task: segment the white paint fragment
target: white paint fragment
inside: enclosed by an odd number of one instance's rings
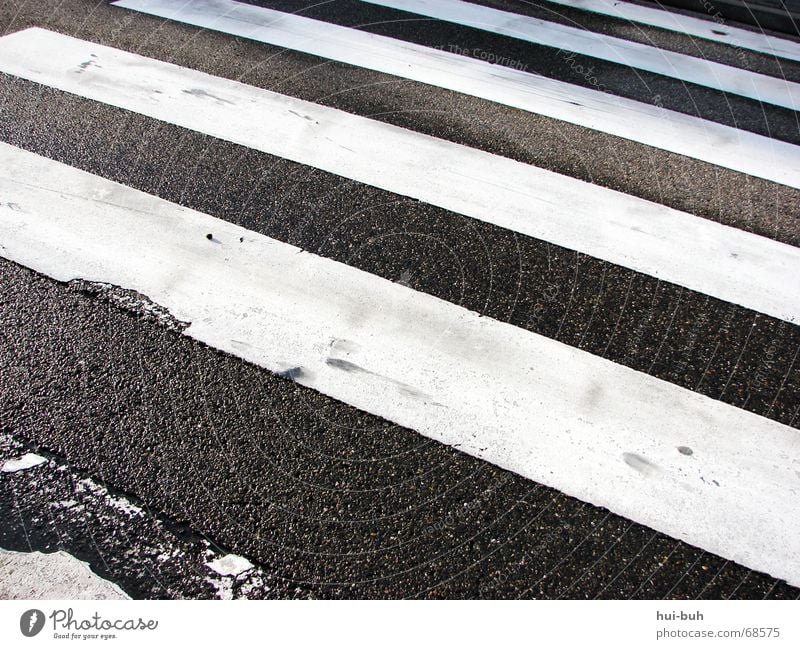
[[[239,582],[239,593],[238,598],[246,599],[255,589],[264,588],[269,592],[269,587],[264,587],[263,574],[255,568],[253,564],[245,558],[238,555],[229,554],[207,562],[206,565],[216,574],[207,576],[206,581],[214,587],[217,599],[224,600],[234,600],[234,585]],[[248,573],[241,582],[240,578],[244,573]]]
[[[475,149],[211,75],[39,29],[30,29],[0,38],[0,69],[84,96],[403,195],[631,269],[790,322],[800,322],[800,291],[796,289],[800,265],[800,249],[629,195]],[[29,179],[10,167],[6,175],[16,183],[15,193],[39,191],[26,185]],[[8,223],[25,222],[25,213],[8,206],[2,207]],[[79,75],[70,70],[93,56],[98,63]],[[800,147],[794,147],[796,170],[794,182],[800,183]],[[675,141],[692,141],[685,133]],[[180,322],[189,322],[168,310]]]
[[[0,210],[0,234],[3,256],[63,282],[79,277],[137,290],[190,324],[183,334],[275,372],[293,371],[295,381],[509,470],[721,556],[800,586],[800,480],[796,473],[797,430],[525,330],[477,314],[447,302],[217,219],[4,144],[0,149],[0,192],[18,207]],[[246,234],[248,246],[238,245]]]
[[[75,500],[71,499],[66,500],[58,501],[52,504],[53,508],[58,509],[70,509],[78,507],[79,503]]]
[[[107,494],[105,498],[106,502],[114,509],[128,517],[144,516],[145,512],[141,508],[125,498],[117,497]]]
[[[228,601],[233,599],[233,586],[234,580],[229,577],[220,577],[208,576],[205,581],[210,584],[214,589],[216,594],[216,599]]]
[[[27,470],[40,465],[46,462],[46,458],[33,453],[27,453],[19,458],[6,460],[0,468],[0,472],[6,473],[10,473]]]
[[[63,551],[52,553],[31,552],[27,553],[11,551],[0,549],[0,599],[80,600],[114,600],[131,599],[118,586],[96,575],[90,568],[88,564]]]
[[[142,508],[136,505],[126,498],[112,495],[106,488],[98,484],[90,478],[84,478],[76,483],[76,492],[88,491],[94,496],[103,499],[108,506],[129,517],[138,516],[144,516],[145,512]]]
[[[265,592],[269,592],[271,588],[265,584],[261,574],[254,573],[245,584],[242,584],[240,593],[242,598],[246,598],[256,590],[261,589]]]
[[[237,576],[244,572],[254,568],[253,564],[245,558],[234,554],[228,554],[206,563],[208,567],[221,576]]]
[[[225,0],[124,0],[116,5],[205,28],[251,39],[451,90],[564,121],[794,187],[800,187],[800,147],[653,105],[436,49],[251,5]],[[58,87],[41,79],[51,75],[44,69],[55,66],[65,77],[72,66],[60,65],[60,54],[55,52],[31,52],[31,62],[13,65],[3,64],[6,72]],[[85,74],[69,76],[75,86],[104,71],[93,65]],[[242,109],[225,104],[227,116]],[[152,94],[147,97],[154,106],[162,97]],[[391,161],[392,149],[387,146],[385,156]]]

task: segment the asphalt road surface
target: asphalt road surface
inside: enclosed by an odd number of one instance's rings
[[[421,3],[301,0],[185,3],[178,16],[159,16],[165,2],[142,0],[137,10],[94,0],[7,0],[0,8],[0,260],[0,548],[23,552],[64,550],[133,598],[800,598],[797,552],[800,526],[800,216],[800,121],[797,111],[765,96],[767,85],[790,103],[800,96],[800,35],[725,43],[548,2]],[[521,38],[521,16],[582,31],[590,56]],[[229,10],[260,13],[258,7],[304,18],[293,33],[270,13],[261,28],[232,34],[218,18]],[[513,36],[458,23],[474,8],[511,12]],[[615,62],[611,37],[644,46],[626,64]],[[644,55],[677,63],[671,75],[645,70]],[[730,21],[716,22],[722,36],[764,33]],[[452,20],[413,13],[425,5],[454,7]],[[163,70],[191,87],[156,86]],[[727,69],[748,83],[721,91]],[[672,53],[692,58],[688,82]],[[72,45],[91,54],[77,65],[68,60]],[[0,584],[19,577],[0,561]],[[340,329],[364,342],[340,344]],[[282,126],[291,112],[300,126]]]

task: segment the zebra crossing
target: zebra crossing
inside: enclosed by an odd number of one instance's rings
[[[688,83],[693,83],[791,109],[797,109],[800,98],[797,84],[786,80],[748,72],[706,60],[660,49],[652,46],[594,33],[586,30],[492,9],[461,0],[369,0],[375,4],[455,23],[572,52],[589,56],[672,77]]]
[[[263,213],[258,224],[176,200],[94,171],[105,152],[47,154],[22,147],[26,134],[14,131],[0,147],[0,256],[62,283],[79,280],[124,288],[147,297],[181,323],[184,336],[362,411],[458,451],[522,477],[526,489],[539,484],[609,512],[653,533],[636,558],[660,533],[772,578],[770,593],[781,580],[800,587],[797,569],[800,462],[797,458],[797,369],[800,257],[791,221],[799,216],[800,147],[797,143],[431,48],[253,4],[213,1],[120,0],[105,9],[117,20],[140,20],[130,9],[170,21],[179,29],[207,28],[225,39],[240,37],[337,62],[417,83],[437,87],[532,114],[695,159],[704,168],[758,177],[779,197],[789,223],[770,236],[723,222],[459,142],[282,92],[39,26],[13,30],[0,37],[0,70],[20,94],[34,87],[83,108],[201,139],[206,152],[232,145],[243,156],[265,155],[267,168],[292,164],[287,176],[310,179],[310,195],[328,182],[368,197],[362,208],[388,212],[388,220],[427,219],[514,242],[521,261],[535,245],[558,258],[575,258],[574,277],[551,282],[524,322],[476,307],[351,262],[352,252],[310,251],[292,244]],[[457,20],[480,33],[499,12],[478,3],[362,2],[417,13],[442,21]],[[713,348],[697,385],[684,385],[669,372],[694,363],[663,347],[683,300],[697,310],[676,352]],[[590,325],[618,313],[603,353],[591,346],[559,339],[571,307]],[[626,312],[635,311],[627,351],[661,340],[654,353],[670,356],[659,370],[607,352]],[[741,363],[774,374],[770,408],[752,411],[753,382],[736,375]],[[736,362],[723,370],[721,394],[710,396],[699,387],[729,346]],[[244,210],[259,192],[259,181],[235,180],[247,164],[206,180],[208,184],[239,183],[251,192],[234,210]],[[630,301],[634,281],[655,291],[648,312],[637,313]],[[567,305],[556,332],[545,328],[542,302]],[[765,336],[782,358],[766,362],[746,346]],[[444,581],[438,575],[419,591],[398,585],[392,596],[423,595]],[[287,212],[310,210],[288,192],[278,201]],[[769,79],[790,100],[774,102],[791,108],[793,81]],[[524,301],[525,285],[503,288],[500,276],[497,289]],[[603,271],[579,277],[581,259]],[[525,576],[515,593],[529,593],[535,580]],[[763,75],[736,71],[758,88]],[[600,284],[582,297],[579,285],[598,279]],[[646,331],[663,315],[667,331]],[[800,44],[783,39],[786,52],[800,51]],[[330,188],[312,214],[325,211]],[[704,330],[716,331],[716,341],[702,341]],[[657,301],[661,287],[675,304]],[[745,342],[734,345],[733,329]]]
[[[0,70],[94,100],[101,101],[406,196],[624,266],[794,323],[800,319],[800,297],[792,284],[800,263],[800,249],[608,190],[479,151],[282,96],[36,29],[9,36],[0,50]],[[132,70],[138,77],[133,87],[125,82]],[[390,160],[382,156],[386,150],[393,151]]]
[[[476,96],[480,98],[583,126],[797,188],[800,171],[796,147],[687,115],[669,112],[658,106],[629,101],[592,89],[583,89],[512,68],[494,65],[459,55],[424,47],[269,9],[228,0],[203,1],[178,5],[160,0],[125,0],[114,5],[151,13],[158,16],[283,47]]]

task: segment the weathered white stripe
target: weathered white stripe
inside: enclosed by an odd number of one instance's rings
[[[82,561],[62,550],[51,553],[10,551],[0,548],[0,598],[19,600],[126,600],[130,598],[119,586],[96,575],[87,563]]]
[[[800,187],[800,147],[643,103],[467,57],[301,17],[225,0],[191,0],[176,2],[165,0],[126,0],[115,4],[166,18],[300,51],[459,92],[565,121],[794,187]]]
[[[555,48],[565,52],[572,52],[662,75],[791,109],[800,108],[800,84],[699,58],[570,26],[558,24],[535,18],[502,11],[460,0],[362,0],[369,3],[414,13]]]
[[[62,281],[78,278],[114,284],[143,293],[190,325],[183,333],[275,372],[290,372],[298,382],[483,459],[738,562],[800,586],[800,464],[796,452],[799,431],[527,331],[487,318],[436,298],[90,174],[4,144],[0,146],[0,255]]]
[[[0,70],[356,180],[612,262],[706,294],[793,322],[800,321],[800,293],[797,289],[800,249],[635,197],[461,145],[225,79],[39,29],[30,29],[0,39]]]
[[[548,0],[553,3],[656,27],[730,45],[732,46],[796,61],[800,61],[800,43],[777,37],[728,25],[722,19],[718,22],[713,19],[716,12],[714,7],[707,20],[618,0]]]

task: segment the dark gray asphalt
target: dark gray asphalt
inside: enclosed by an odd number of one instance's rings
[[[258,562],[284,596],[343,597],[798,597],[800,591],[488,465],[203,346],[108,302],[100,295],[59,284],[2,260],[0,267],[0,395],[0,427],[15,439],[43,449],[152,508],[160,517]],[[795,427],[800,409],[800,328],[568,251],[325,173],[25,82],[0,75],[0,139],[258,231],[553,338]],[[484,101],[362,70],[153,19],[85,0],[0,6],[0,32],[38,25],[380,119],[613,187],[799,246],[800,192]],[[40,543],[55,543],[51,528],[37,512],[46,506],[33,499],[22,515]],[[368,22],[351,1],[320,7],[341,21]],[[451,35],[429,25],[414,32],[417,42],[447,41]],[[91,561],[76,532],[67,531],[59,542]],[[778,110],[771,125],[793,141],[792,120]],[[761,110],[744,102],[734,108],[755,125]],[[138,576],[129,587],[142,596],[157,596]],[[19,506],[2,487],[3,513]],[[24,543],[17,526],[0,543]],[[550,54],[535,59],[557,77]],[[373,29],[406,29],[396,18]],[[124,571],[124,563],[111,561],[106,577]],[[469,29],[458,38],[484,38]]]
[[[75,469],[53,454],[47,453],[47,462],[32,469],[4,475],[0,485],[0,548],[19,552],[64,550],[92,566],[94,572],[118,585],[132,598],[164,599],[181,598],[204,599],[221,598],[225,596],[257,598],[307,598],[307,591],[256,568],[235,576],[219,575],[206,564],[228,554],[227,550],[197,534],[187,527],[159,517],[143,503],[100,485],[90,476]],[[28,452],[31,448],[5,433],[0,433],[0,463]]]
[[[268,573],[314,597],[554,597],[591,598],[798,597],[797,590],[504,471],[244,363],[5,261],[0,262],[0,325],[8,340],[1,359],[3,432],[54,452],[74,467],[137,497],[162,516],[199,532],[258,563]],[[25,528],[48,533],[50,522],[29,515]],[[125,570],[125,564],[108,562],[107,577]],[[66,548],[81,544],[67,534]]]

